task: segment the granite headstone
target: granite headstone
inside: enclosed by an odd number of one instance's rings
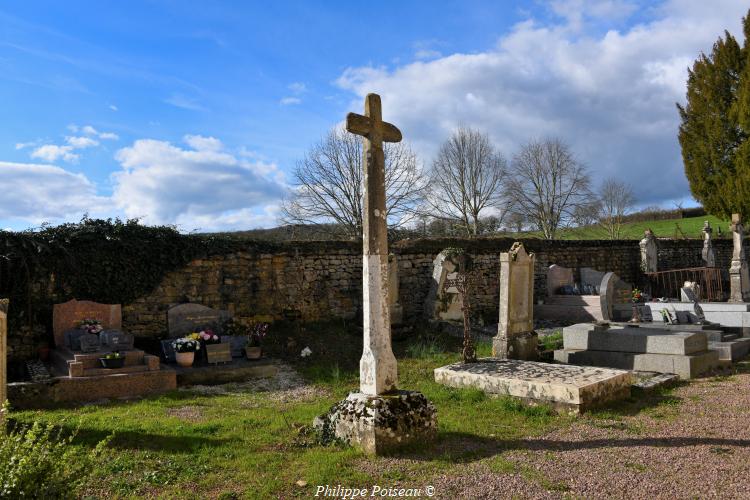
[[[222,327],[225,321],[229,320],[231,315],[228,311],[214,309],[200,304],[192,303],[184,303],[170,308],[167,313],[168,333],[170,338],[179,338],[194,332],[210,329],[219,336],[222,332]]]

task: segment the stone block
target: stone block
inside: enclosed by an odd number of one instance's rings
[[[739,338],[739,339],[721,342],[717,342],[713,341],[708,343],[709,350],[716,351],[719,353],[719,359],[722,361],[736,362],[746,357],[750,351],[750,338]]]
[[[559,405],[575,411],[582,411],[629,395],[632,375],[626,371],[578,366],[569,366],[525,361],[484,358],[475,363],[466,364],[458,363],[435,369],[434,374],[436,382],[453,387],[462,388],[478,388],[489,394],[513,396],[532,402]]]
[[[366,454],[373,455],[387,454],[402,448],[426,443],[431,441],[436,437],[437,431],[436,409],[422,393],[415,391],[398,391],[391,394],[373,396],[360,393],[352,393],[345,399],[334,405],[329,412],[315,419],[314,426],[321,434],[334,436],[354,446],[361,448]]]
[[[707,338],[704,332],[671,332],[650,328],[623,327],[597,330],[591,324],[578,324],[563,329],[563,341],[565,349],[578,350],[613,351],[635,353],[670,354],[682,355],[707,351]]]
[[[160,370],[160,359],[158,356],[148,355],[144,355],[144,362],[148,368],[149,372],[150,371]]]
[[[604,367],[648,372],[665,373],[673,373],[684,379],[690,379],[701,375],[719,366],[719,353],[715,351],[706,351],[690,355],[658,354],[606,351],[561,349],[555,351],[554,356],[555,361],[567,364]]]

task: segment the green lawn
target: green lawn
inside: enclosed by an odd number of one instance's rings
[[[719,228],[725,238],[731,235],[728,221],[723,221],[713,216],[707,215],[706,216],[687,218],[628,223],[623,226],[623,239],[641,239],[645,230],[649,227],[659,237],[684,238],[702,238],[701,230],[705,220],[709,221],[714,231],[714,238],[718,237]],[[584,227],[567,229],[560,232],[559,239],[572,240],[583,239],[607,239],[606,231],[602,228],[597,226]],[[517,237],[540,237],[539,232],[530,232],[528,233],[519,233]]]
[[[51,423],[69,433],[78,432],[73,443],[83,451],[110,437],[109,444],[76,494],[85,498],[264,498],[313,497],[317,485],[425,487],[437,475],[462,475],[465,464],[480,461],[497,474],[519,474],[551,491],[558,487],[542,473],[507,459],[504,453],[526,448],[526,438],[567,428],[575,417],[556,414],[547,406],[529,407],[511,398],[488,398],[481,391],[452,389],[434,383],[432,369],[459,360],[460,339],[421,332],[407,341],[394,341],[394,350],[399,360],[400,387],[422,391],[437,407],[439,431],[437,442],[390,457],[365,457],[359,451],[339,445],[321,445],[310,431],[309,423],[358,386],[358,361],[362,345],[361,330],[337,322],[299,329],[274,327],[267,348],[274,357],[285,358],[309,383],[301,387],[263,392],[252,390],[258,382],[179,390],[157,397],[40,411],[10,411],[10,424]],[[660,411],[673,401],[668,390],[649,395],[640,395],[578,418],[593,424],[643,412]],[[478,343],[478,356],[489,356],[491,348],[488,343]],[[298,358],[301,348],[309,345],[314,354],[309,358]]]
[[[255,392],[239,386],[225,394],[209,394],[192,388],[146,399],[43,411],[12,411],[10,419],[27,424],[35,420],[53,423],[71,431],[78,429],[75,445],[88,448],[114,433],[106,455],[97,463],[80,494],[94,496],[207,498],[251,498],[314,495],[314,486],[328,484],[354,486],[391,485],[397,482],[423,487],[434,474],[444,472],[467,460],[486,459],[490,465],[502,464],[501,452],[523,438],[566,425],[571,417],[557,416],[545,407],[528,408],[510,399],[489,399],[481,391],[448,389],[433,382],[432,369],[459,359],[457,340],[441,338],[394,343],[399,359],[400,387],[421,390],[438,408],[439,439],[433,446],[404,454],[416,460],[389,460],[365,457],[358,451],[336,445],[319,446],[304,427],[358,385],[356,368],[362,336],[341,325],[326,325],[301,333],[302,339],[315,339],[312,359],[300,360],[296,367],[312,385],[312,395],[294,392]],[[490,345],[480,344],[480,355],[489,356]],[[352,362],[341,364],[331,360],[349,358]]]

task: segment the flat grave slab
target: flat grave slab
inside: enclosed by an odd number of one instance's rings
[[[434,370],[435,381],[451,387],[480,389],[489,394],[514,396],[532,404],[546,403],[575,412],[580,412],[614,400],[629,397],[633,374],[621,370],[514,360],[502,360],[494,358],[484,358],[470,364],[458,363],[441,367]]]

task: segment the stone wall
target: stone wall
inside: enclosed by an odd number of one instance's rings
[[[123,306],[123,327],[138,337],[160,337],[166,334],[166,311],[172,305],[185,302],[197,302],[213,308],[227,309],[240,318],[268,321],[299,317],[306,322],[336,318],[355,319],[361,316],[362,284],[361,244],[357,242],[298,242],[278,245],[273,253],[258,253],[248,244],[248,250],[193,261],[184,268],[167,274],[151,293]],[[475,264],[481,271],[481,277],[472,297],[473,310],[487,322],[497,322],[499,254],[508,250],[515,239],[494,239],[471,240],[449,239],[403,240],[392,245],[390,250],[399,256],[400,301],[407,321],[417,321],[421,316],[432,274],[432,261],[440,251],[448,247],[461,247],[471,254]],[[643,283],[637,241],[549,241],[530,239],[522,240],[527,251],[536,253],[535,278],[535,300],[544,298],[546,291],[546,272],[551,263],[573,268],[590,267],[604,271],[614,271],[624,280],[639,286]],[[659,240],[659,268],[664,269],[700,266],[701,240]],[[36,344],[45,329],[51,332],[51,325],[31,325],[9,332],[9,356],[13,359],[28,359],[36,356]],[[719,267],[728,268],[732,250],[730,240],[717,240],[714,244]],[[55,297],[56,301],[64,301],[71,297]],[[97,297],[76,297],[93,300]]]

